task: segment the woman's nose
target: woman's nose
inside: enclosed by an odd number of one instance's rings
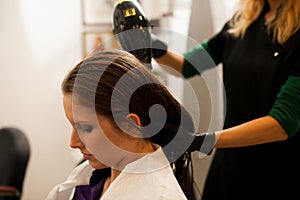
[[[73,148],[82,148],[84,146],[82,142],[77,133],[75,128],[73,128],[72,131],[70,141],[70,147]]]

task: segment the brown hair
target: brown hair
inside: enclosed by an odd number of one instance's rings
[[[62,83],[62,90],[64,94],[71,94],[76,95],[85,106],[94,106],[96,113],[109,118],[113,121],[121,121],[126,119],[128,112],[137,114],[141,120],[142,128],[141,128],[143,136],[162,146],[168,144],[175,136],[179,132],[194,133],[194,127],[193,120],[189,114],[172,95],[165,86],[161,84],[154,74],[137,59],[129,53],[121,50],[107,50],[96,52],[78,63],[67,75]],[[149,115],[152,105],[158,105],[163,107],[166,114],[166,121],[162,120],[162,110],[153,108]],[[163,127],[157,134],[153,134],[152,130],[159,127]],[[151,129],[146,128],[151,122]]]
[[[294,0],[284,0],[280,7],[278,8],[276,16],[274,20],[267,24],[267,29],[273,32],[273,40],[281,44],[282,44],[289,39],[289,37],[299,30],[300,26],[300,1]],[[248,27],[258,18],[262,11],[266,3],[268,3],[267,0],[240,0],[240,6],[238,10],[233,17],[230,23],[231,27],[228,32],[232,34],[236,37],[243,37]]]

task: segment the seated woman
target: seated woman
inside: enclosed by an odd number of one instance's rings
[[[190,191],[184,191],[182,184],[188,178],[185,174],[181,174],[180,185],[175,174],[184,173],[184,161],[189,160],[189,154],[186,150],[192,142],[193,137],[186,137],[187,133],[194,133],[194,124],[192,118],[186,110],[145,66],[131,54],[120,50],[106,50],[99,52],[95,52],[75,66],[67,75],[62,83],[63,103],[66,116],[72,126],[70,144],[71,148],[78,148],[88,162],[83,163],[73,170],[67,181],[55,187],[47,196],[46,200],[87,199],[149,199],[154,200],[162,199],[171,200],[192,199]],[[175,163],[175,170],[171,167]]]

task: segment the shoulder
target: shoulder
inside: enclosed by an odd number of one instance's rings
[[[133,163],[130,167],[126,167],[117,178],[113,181],[108,189],[104,194],[103,199],[121,199],[119,200],[136,199],[150,200],[157,199],[171,200],[175,199],[182,200],[187,200],[177,181],[170,165],[163,152],[161,148],[159,148],[152,154],[144,157],[138,161]]]
[[[111,199],[117,199],[122,200],[133,199],[154,200],[158,199],[171,200],[187,200],[184,194],[172,173],[172,169],[167,167],[153,171],[141,173],[126,173],[122,172],[114,182],[112,182],[110,186],[103,196],[102,199],[106,200]]]
[[[162,187],[161,188],[160,194],[161,198],[173,199],[177,199],[182,200],[187,199],[178,182],[173,173],[172,169],[170,168],[165,176],[167,177],[163,178],[163,176],[160,176],[160,183]]]
[[[71,171],[66,181],[55,186],[48,194],[46,198],[46,200],[64,200],[69,199],[74,191],[75,186],[83,184],[87,184],[89,181],[89,179],[92,174],[93,168],[89,165],[88,161],[85,161]]]

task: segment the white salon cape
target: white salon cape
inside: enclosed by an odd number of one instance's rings
[[[160,146],[155,152],[148,154],[133,162],[128,164],[116,179],[111,183],[109,187],[101,198],[101,200],[187,200],[175,177],[173,172],[167,159]],[[75,186],[89,183],[89,179],[92,174],[93,168],[91,168],[87,161],[86,161],[74,169],[70,174],[66,181],[58,185],[52,189],[46,198],[46,200],[71,200],[74,194]]]

